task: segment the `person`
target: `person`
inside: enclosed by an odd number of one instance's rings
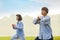
[[[17,24],[15,25],[16,24],[12,24],[13,29],[17,30],[16,31],[16,34],[10,39],[12,40],[16,40],[20,39],[21,40],[25,40],[24,35],[23,24],[22,20],[22,16],[19,14],[16,15]]]
[[[41,10],[42,16],[39,17],[38,15],[38,17],[34,19],[33,23],[35,24],[39,24],[40,28],[39,26],[39,36],[35,38],[37,39],[34,40],[53,40],[52,31],[51,27],[50,26],[50,17],[47,15],[49,10],[48,9],[47,7],[43,7]]]

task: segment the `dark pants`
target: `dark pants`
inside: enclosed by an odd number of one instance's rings
[[[36,37],[35,40],[42,40],[44,39],[39,39],[39,37]],[[53,40],[53,35],[52,38],[46,40]]]

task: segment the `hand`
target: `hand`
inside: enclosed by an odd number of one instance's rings
[[[15,28],[17,26],[14,24],[12,24],[12,27]]]
[[[40,19],[39,15],[37,18],[38,22]]]

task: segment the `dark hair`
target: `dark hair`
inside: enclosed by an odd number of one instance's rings
[[[19,17],[18,21],[21,21],[22,20],[22,16],[20,14],[16,14],[17,17]]]
[[[48,12],[49,11],[47,7],[44,7],[40,10],[45,10],[47,14]]]

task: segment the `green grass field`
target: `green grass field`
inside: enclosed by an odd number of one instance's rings
[[[0,40],[10,40],[10,37],[0,37]],[[26,37],[26,40],[34,40],[36,38],[34,37]],[[55,35],[54,40],[60,40],[60,36],[56,36]]]

